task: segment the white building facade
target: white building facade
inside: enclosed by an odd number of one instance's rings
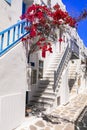
[[[25,54],[23,50],[22,44],[21,42],[11,50],[7,54],[0,57],[0,80],[1,78],[0,87],[0,129],[3,130],[11,130],[15,128],[24,121],[25,117],[25,98],[27,85],[26,80],[26,59]],[[0,11],[1,9],[0,18],[0,31],[2,31],[7,28],[16,23],[20,20],[20,17],[22,13],[22,0],[14,0],[10,1],[0,0]],[[0,42],[0,46],[1,48],[1,44]],[[5,36],[4,37],[5,39]]]
[[[43,107],[49,110],[59,105],[64,105],[69,102],[70,99],[74,96],[82,91],[87,87],[87,83],[86,80],[87,80],[85,68],[86,68],[87,49],[84,45],[83,42],[78,35],[75,29],[73,29],[67,26],[67,27],[64,32],[61,27],[62,36],[63,40],[61,44],[58,40],[58,42],[53,44],[53,53],[46,52],[46,58],[42,58],[41,53],[40,51],[35,53],[31,54],[29,63],[27,63],[27,56],[26,56],[28,47],[23,46],[22,42],[19,43],[0,58],[0,113],[0,129],[3,130],[11,130],[15,128],[23,122],[25,117],[25,112],[26,102],[28,106],[29,105],[36,105],[38,104]],[[27,7],[33,3],[33,1],[23,0],[25,1],[19,0],[0,0],[1,4],[0,5],[1,10],[0,17],[0,31],[1,31],[10,26],[16,23],[20,20],[20,16],[26,11]],[[57,2],[64,11],[65,9],[65,4],[64,6],[61,0],[55,0],[54,2],[50,0],[43,0],[45,1],[39,0],[35,0],[34,3],[39,4],[45,4],[52,7],[53,6],[54,6]],[[58,34],[59,36],[60,29],[58,29]],[[75,91],[74,95],[73,96],[73,91]]]

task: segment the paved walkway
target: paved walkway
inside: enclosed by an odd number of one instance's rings
[[[63,106],[61,106],[57,108],[50,112],[48,116],[50,117],[51,116],[53,120],[53,123],[52,123],[48,121],[48,122],[42,119],[43,118],[32,117],[34,116],[26,118],[26,121],[18,128],[15,130],[74,130],[74,123],[84,108],[87,104],[87,89],[86,91],[80,94],[79,94],[70,101],[67,105]],[[54,124],[54,122],[58,122],[58,124]]]

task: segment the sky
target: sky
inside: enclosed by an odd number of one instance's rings
[[[85,9],[87,10],[87,0],[62,0],[62,1],[66,7],[66,9],[70,16],[74,17],[78,17],[81,12]],[[79,22],[78,24],[77,31],[80,37],[83,41],[86,47],[87,47],[87,17],[86,19]]]

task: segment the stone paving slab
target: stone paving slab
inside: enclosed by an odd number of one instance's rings
[[[86,92],[77,95],[77,97],[73,98],[68,104],[64,106],[60,106],[50,112],[49,114],[54,116],[57,117],[58,117],[58,121],[60,121],[60,123],[58,124],[53,124],[50,122],[48,122],[44,120],[41,118],[34,117],[30,117],[26,118],[26,119],[25,123],[24,123],[18,128],[14,130],[75,130],[74,127],[75,127],[74,123],[77,119],[80,114],[84,108],[86,105],[87,107],[87,91],[84,91]],[[67,120],[64,120],[65,119]]]
[[[66,106],[61,106],[57,108],[50,113],[52,115],[59,115],[57,116],[62,117],[71,121],[71,122],[75,122],[78,117],[84,108],[87,104],[87,94],[85,93],[81,94],[80,94],[69,102]]]

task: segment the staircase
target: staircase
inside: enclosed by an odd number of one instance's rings
[[[51,61],[50,65],[46,71],[44,76],[42,80],[39,81],[38,89],[33,96],[29,103],[29,106],[33,106],[34,105],[40,107],[47,109],[46,110],[55,106],[56,106],[56,103],[57,95],[59,91],[61,83],[61,79],[62,73],[64,69],[67,66],[69,59],[70,61],[71,53],[69,50],[68,46],[67,46],[64,52],[60,54],[58,54],[58,53],[54,55],[54,56],[51,60]],[[55,74],[56,72],[56,76]]]
[[[50,66],[49,67],[45,73],[43,79],[40,80],[39,83],[38,89],[35,94],[34,96],[33,94],[33,100],[31,100],[29,104],[34,105],[36,104],[37,106],[37,104],[45,108],[50,107],[54,106],[53,105],[54,100],[55,102],[55,95],[56,97],[54,90],[53,91],[54,83],[54,70],[56,70],[61,58],[61,54],[56,54],[54,55],[56,56],[52,57]]]
[[[30,24],[27,20],[23,19],[25,20],[22,20],[10,27],[6,29],[1,32],[0,33],[0,57],[10,50],[12,48],[19,42],[20,42],[21,39],[29,33],[30,32],[26,32],[25,27],[29,25]]]

